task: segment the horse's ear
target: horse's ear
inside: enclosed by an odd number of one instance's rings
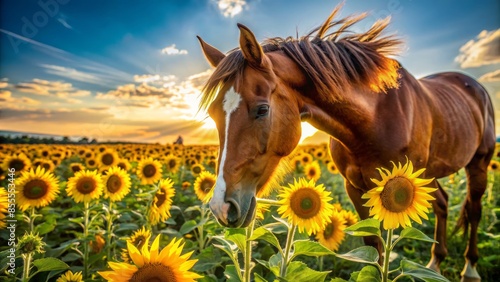
[[[261,65],[263,61],[264,53],[260,45],[257,41],[254,35],[247,27],[243,25],[238,23],[237,25],[240,30],[240,48],[242,52],[244,57],[249,63],[257,66]]]
[[[205,56],[210,65],[216,68],[219,63],[225,56],[223,53],[214,47],[208,44],[201,39],[201,37],[197,36],[197,37],[200,42],[201,47]]]

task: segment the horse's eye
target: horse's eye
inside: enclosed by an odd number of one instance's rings
[[[256,113],[256,118],[260,118],[268,115],[269,111],[269,105],[262,105],[258,107]]]

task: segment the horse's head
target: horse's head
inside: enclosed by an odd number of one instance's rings
[[[281,80],[283,69],[277,71],[272,64],[276,59],[266,54],[249,29],[242,25],[238,24],[240,31],[240,49],[225,55],[199,38],[204,53],[210,64],[216,68],[204,90],[204,102],[211,118],[215,121],[219,135],[220,149],[218,164],[218,175],[210,205],[211,210],[222,225],[233,227],[247,226],[253,218],[256,206],[256,196],[262,195],[282,158],[290,154],[297,145],[301,134],[300,114],[296,99],[291,93],[292,86]]]

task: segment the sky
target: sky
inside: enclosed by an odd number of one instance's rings
[[[181,134],[186,144],[218,143],[217,133],[212,122],[204,112],[198,112],[198,102],[201,88],[213,70],[205,60],[195,36],[200,36],[208,43],[225,52],[238,46],[239,32],[236,23],[242,23],[251,29],[259,41],[272,37],[302,36],[321,24],[339,2],[327,0],[160,0],[143,1],[51,0],[29,1],[0,0],[0,130],[94,138],[100,141],[121,141],[171,143]],[[479,80],[486,87],[494,101],[497,119],[500,118],[500,12],[500,0],[475,1],[469,0],[386,0],[380,1],[346,0],[340,16],[368,11],[370,15],[353,29],[360,32],[368,29],[376,20],[392,16],[388,32],[398,34],[405,42],[405,49],[397,58],[407,70],[418,78],[440,71],[458,71],[466,73]],[[310,126],[304,124],[304,137],[315,134],[309,140],[323,140],[324,136],[318,133]]]

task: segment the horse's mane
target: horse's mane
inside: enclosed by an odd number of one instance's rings
[[[390,18],[376,21],[370,29],[363,33],[354,33],[348,29],[365,18],[367,13],[348,16],[338,20],[334,20],[342,5],[338,5],[324,23],[306,35],[299,38],[288,37],[284,38],[276,37],[265,40],[262,46],[264,52],[282,51],[302,67],[317,87],[319,95],[327,101],[340,100],[342,94],[347,92],[353,87],[359,87],[372,90],[376,92],[384,92],[388,89],[397,87],[399,63],[387,56],[397,55],[403,42],[397,37],[393,35],[381,35],[389,24]],[[241,50],[237,48],[230,51],[224,59],[222,59],[204,87],[200,108],[207,108],[223,86],[241,73],[245,63]],[[329,32],[332,27],[340,26],[337,30]]]

